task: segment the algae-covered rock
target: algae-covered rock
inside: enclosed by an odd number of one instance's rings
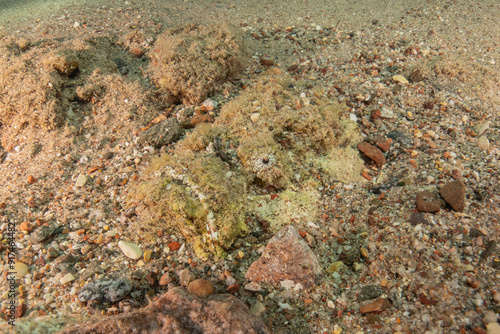
[[[182,28],[172,29],[160,35],[149,55],[151,59],[151,64],[148,69],[149,74],[163,92],[170,96],[173,101],[180,101],[186,104],[191,104],[203,101],[208,95],[216,90],[223,83],[241,72],[246,58],[241,33],[233,27],[232,28],[222,23],[215,26],[208,26],[193,24],[188,25]]]

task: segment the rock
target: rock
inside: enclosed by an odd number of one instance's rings
[[[240,285],[236,283],[236,284],[231,285],[226,289],[227,293],[233,294],[238,291],[239,291],[240,287]]]
[[[95,281],[88,284],[82,289],[78,296],[78,298],[81,302],[94,301],[113,303],[122,299],[131,292],[131,287],[128,283],[123,280],[100,279],[100,280]]]
[[[442,203],[440,199],[438,194],[427,191],[423,191],[416,194],[416,201],[417,209],[421,212],[436,212],[440,210],[441,208]]]
[[[363,153],[369,158],[375,162],[378,166],[381,166],[386,163],[386,160],[384,155],[381,150],[373,146],[366,142],[362,142],[358,144],[358,149]]]
[[[25,221],[21,223],[19,228],[20,230],[21,231],[25,233],[30,233],[33,229],[33,227],[29,222]]]
[[[25,263],[19,262],[14,264],[14,269],[12,270],[6,270],[7,272],[14,273],[15,276],[19,278],[23,277],[24,276],[28,273],[28,267]]]
[[[159,284],[159,285],[164,286],[169,284],[172,280],[169,274],[170,273],[165,273],[160,277]]]
[[[40,243],[45,241],[56,234],[61,232],[62,231],[54,227],[43,225],[36,229],[36,231],[31,235],[34,243]]]
[[[152,146],[156,148],[159,148],[165,145],[171,144],[179,139],[182,133],[180,125],[176,118],[169,118],[161,122],[152,126],[148,129],[142,132],[140,136],[140,140],[144,143]]]
[[[465,185],[461,179],[446,183],[440,190],[440,194],[445,201],[456,211],[463,212],[465,208],[465,193],[466,189]]]
[[[500,324],[496,323],[490,323],[486,325],[486,333],[489,334],[500,334]]]
[[[304,241],[295,227],[290,225],[281,229],[269,242],[260,258],[252,264],[245,275],[247,279],[258,282],[263,282],[275,285],[279,285],[282,280],[289,279],[301,284],[306,287],[313,287],[317,276],[320,272],[320,267],[317,259],[309,247]]]
[[[231,295],[213,295],[206,298],[200,298],[190,294],[180,288],[174,288],[146,307],[137,311],[106,317],[106,321],[96,319],[92,322],[72,324],[63,329],[59,334],[69,334],[78,333],[82,334],[99,333],[115,334],[128,333],[173,333],[180,334],[203,333],[207,334],[226,333],[253,334],[269,334],[270,332],[258,317],[250,313],[248,307],[241,301]]]
[[[260,302],[258,301],[250,307],[250,313],[256,316],[258,316],[265,311],[265,306]]]
[[[188,286],[190,282],[194,280],[195,279],[195,275],[187,268],[181,270],[177,273],[179,278],[180,283],[184,286]]]
[[[203,279],[196,279],[190,283],[189,284],[187,290],[191,293],[199,297],[203,297],[208,296],[214,294],[215,290],[213,283],[207,280]]]
[[[68,283],[74,280],[75,280],[74,274],[73,276],[71,273],[69,273],[65,275],[60,279],[60,284],[63,285]]]
[[[87,180],[87,176],[83,174],[79,174],[79,175],[75,183],[75,186],[78,187],[82,187],[86,184]]]
[[[488,138],[486,136],[482,136],[478,138],[477,142],[477,146],[481,149],[485,151],[487,151],[489,149],[490,145]]]
[[[367,285],[362,288],[358,295],[358,301],[362,301],[372,299],[379,297],[382,293],[383,292],[380,286],[376,285]]]
[[[408,84],[409,82],[406,78],[401,75],[395,75],[391,78],[395,81],[403,84]]]
[[[246,290],[254,292],[258,292],[262,290],[261,285],[255,282],[250,282],[244,286],[245,290]]]
[[[390,151],[389,150],[392,144],[393,140],[394,139],[389,138],[388,139],[384,141],[380,141],[376,142],[376,145],[384,152]]]
[[[369,313],[377,312],[381,312],[391,306],[391,304],[388,299],[384,298],[380,298],[368,304],[364,305],[360,307],[360,313],[364,314]]]
[[[141,258],[143,253],[141,249],[138,245],[128,242],[120,240],[118,243],[118,245],[122,252],[128,257],[134,260]]]
[[[31,175],[29,175],[28,178],[28,183],[32,184],[37,182],[37,179]]]
[[[182,246],[177,242],[175,241],[170,243],[169,242],[168,246],[170,250],[170,251],[174,251],[179,249]]]

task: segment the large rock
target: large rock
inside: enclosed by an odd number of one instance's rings
[[[461,179],[454,181],[450,182],[443,186],[440,190],[440,194],[445,201],[456,211],[463,212],[465,208],[465,195],[466,189],[465,185]]]
[[[71,334],[75,333],[84,334],[96,334],[100,333],[105,334],[140,333],[157,334],[228,333],[255,334],[266,334],[270,332],[258,317],[250,314],[249,309],[242,301],[229,294],[215,295],[205,298],[199,298],[187,292],[181,288],[176,288],[171,290],[150,305],[140,310],[131,313],[121,314],[82,324],[72,325],[59,332],[59,334]]]
[[[289,225],[281,229],[269,242],[260,258],[250,266],[245,276],[249,280],[260,282],[264,282],[275,285],[279,285],[283,280],[291,280],[304,286],[309,288],[313,286],[317,276],[320,272],[320,266],[315,256],[309,247],[302,238],[297,230],[294,226]]]

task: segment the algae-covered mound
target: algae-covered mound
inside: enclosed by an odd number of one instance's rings
[[[357,152],[352,146],[359,140],[356,124],[345,117],[346,108],[329,98],[322,87],[308,81],[298,81],[274,68],[258,77],[255,82],[238,96],[223,106],[216,122],[199,125],[169,153],[155,159],[150,167],[149,180],[138,185],[137,198],[142,204],[142,210],[156,227],[173,232],[180,231],[184,238],[193,244],[198,255],[205,258],[209,252],[221,254],[246,230],[245,217],[253,215],[270,223],[271,230],[276,231],[285,224],[306,222],[315,219],[320,196],[317,178],[319,174],[330,181],[359,182],[363,163]],[[266,193],[267,189],[273,189],[273,196]]]
[[[215,26],[208,26],[193,24],[188,25],[182,28],[172,29],[167,31],[158,37],[153,49],[149,53],[151,63],[148,70],[150,76],[164,93],[168,95],[173,102],[181,101],[185,104],[193,104],[203,101],[211,93],[217,90],[221,84],[237,75],[242,71],[246,56],[241,35],[236,29],[222,23]]]

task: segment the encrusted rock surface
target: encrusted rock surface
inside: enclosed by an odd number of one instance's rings
[[[281,229],[269,242],[260,258],[252,264],[245,275],[245,278],[259,282],[264,282],[276,285],[285,280],[291,280],[306,287],[310,287],[314,285],[317,276],[320,272],[320,267],[317,259],[309,247],[302,238],[297,229],[293,226],[289,225]]]
[[[204,333],[230,333],[253,334],[265,334],[270,332],[260,319],[250,313],[248,308],[242,301],[231,295],[227,294],[211,296],[207,298],[200,298],[188,293],[181,288],[174,288],[147,307],[128,314],[122,314],[101,319],[101,321],[94,321],[87,323],[73,325],[59,332],[59,334],[88,333],[118,334],[127,333],[185,334]]]

